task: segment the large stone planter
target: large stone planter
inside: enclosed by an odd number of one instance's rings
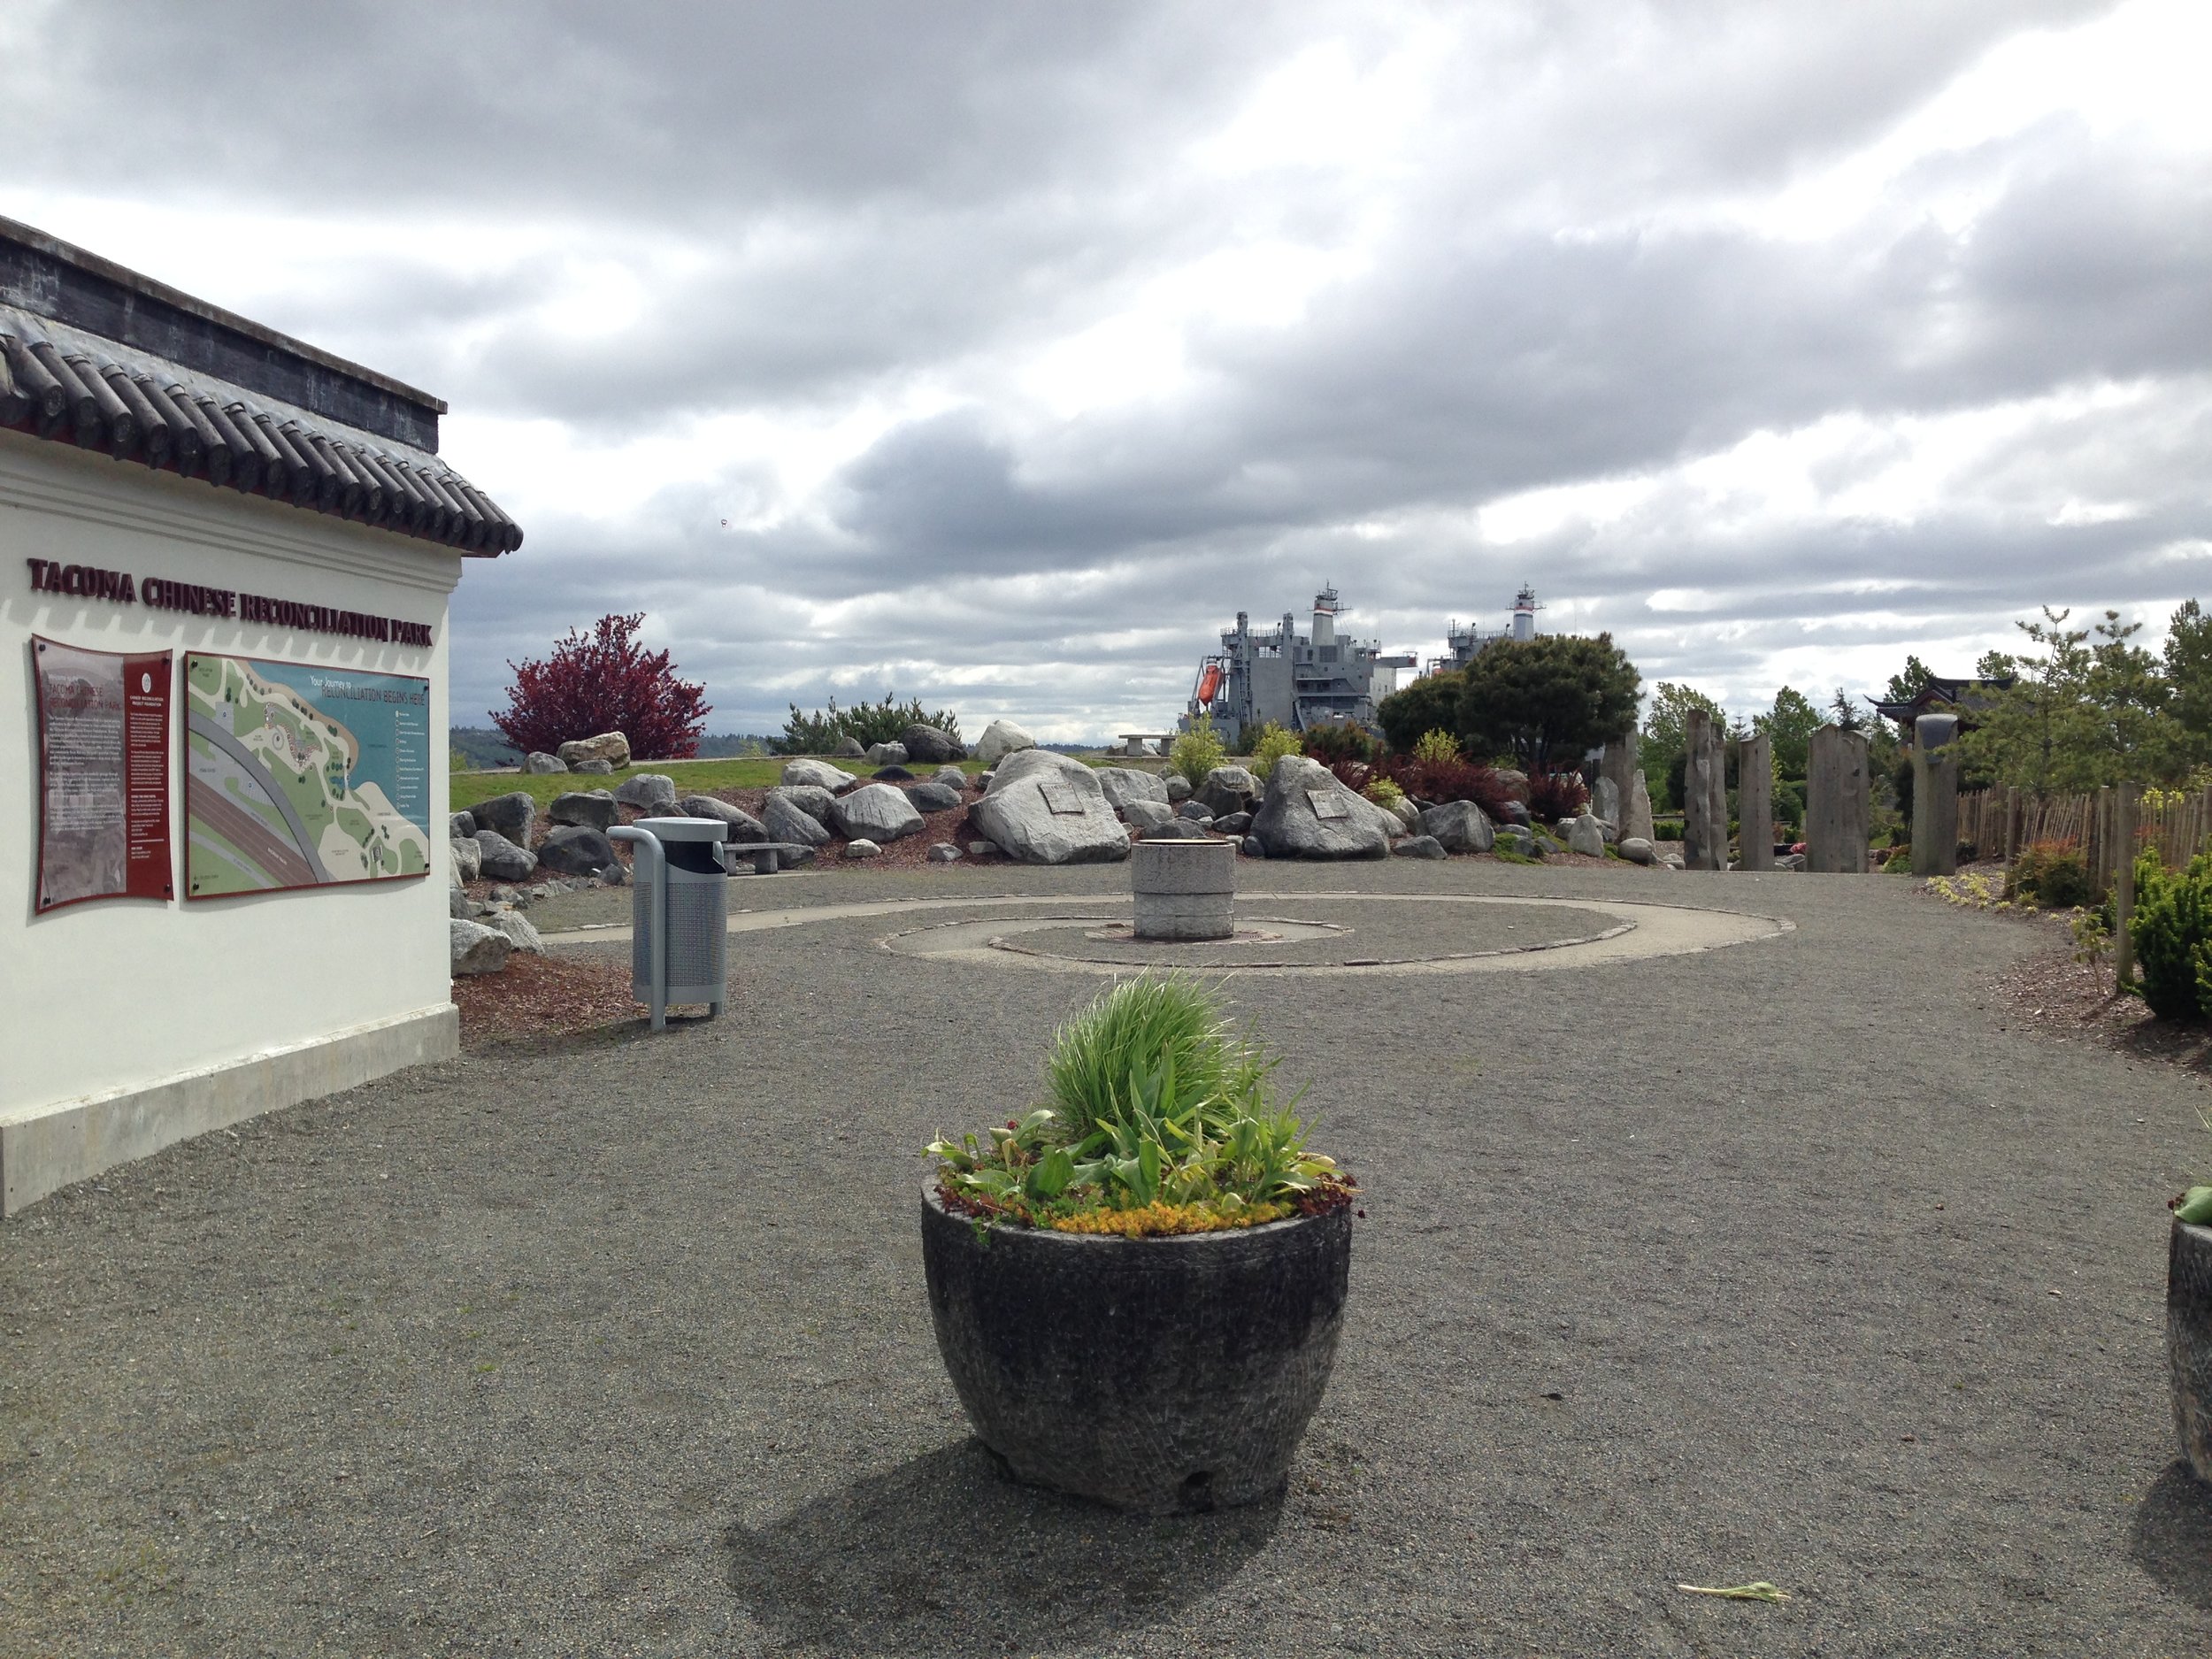
[[[1281,1490],[1295,1448],[1324,1392],[1336,1348],[1348,1283],[1351,1218],[1343,1212],[1225,1233],[1131,1240],[975,1224],[945,1210],[932,1181],[924,1191],[923,1238],[929,1297],[941,1351],[975,1432],[1018,1479],[1144,1513],[1207,1509],[1249,1502]]]
[[[2175,1221],[2170,1225],[2167,1339],[2176,1431],[2183,1454],[2198,1478],[2212,1483],[2212,1228]]]
[[[1183,941],[1226,939],[1233,935],[1236,847],[1229,841],[1147,840],[1135,844],[1133,861],[1133,930],[1138,939]]]

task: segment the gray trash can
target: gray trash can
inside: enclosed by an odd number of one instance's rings
[[[610,838],[633,843],[636,849],[633,904],[633,995],[649,1006],[653,1030],[664,1029],[666,1008],[672,1003],[706,1003],[711,1016],[719,1016],[726,998],[727,877],[721,845],[728,826],[712,818],[652,818],[609,830]]]

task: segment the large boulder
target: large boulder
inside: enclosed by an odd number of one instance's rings
[[[1124,812],[1132,802],[1141,801],[1169,804],[1166,783],[1157,775],[1140,769],[1114,767],[1095,768],[1095,772],[1109,803],[1115,810]]]
[[[1507,768],[1496,770],[1495,776],[1511,799],[1525,805],[1531,800],[1530,781],[1525,772],[1515,769]]]
[[[626,780],[613,793],[616,802],[636,808],[643,816],[670,816],[676,812],[678,795],[673,779],[664,774],[637,773]]]
[[[610,775],[616,768],[608,761],[602,759],[588,759],[573,764],[571,767],[572,772],[578,774],[598,775]]]
[[[678,804],[682,816],[716,819],[728,826],[726,841],[732,844],[756,844],[766,841],[770,838],[761,822],[737,807],[711,796],[694,795],[683,797]]]
[[[1492,850],[1495,835],[1490,820],[1477,803],[1465,801],[1451,801],[1430,808],[1420,813],[1419,823],[1423,833],[1436,840],[1448,853],[1486,853]]]
[[[480,803],[471,810],[478,831],[490,830],[519,847],[529,845],[538,808],[534,797],[526,792],[514,792]]]
[[[849,734],[841,739],[830,752],[832,758],[843,759],[859,759],[864,757],[866,751],[856,739]]]
[[[481,879],[510,882],[527,879],[536,867],[537,860],[534,854],[511,841],[495,830],[480,830],[474,839],[480,849],[480,870]]]
[[[830,808],[835,797],[828,789],[815,786],[777,786],[767,793],[766,803],[780,799],[788,805],[826,826],[829,821]]]
[[[578,769],[582,763],[603,763],[607,770],[628,767],[631,758],[630,745],[625,733],[616,731],[561,743],[557,749],[557,757],[570,769]]]
[[[974,756],[987,767],[994,766],[1007,755],[1035,747],[1034,739],[1025,730],[1011,721],[997,718],[987,726],[974,749]]]
[[[1203,804],[1216,816],[1256,810],[1261,799],[1263,787],[1250,771],[1240,765],[1228,764],[1212,769],[1193,793],[1193,799]]]
[[[469,838],[474,835],[479,826],[471,813],[465,810],[452,812],[449,816],[449,835],[454,839]]]
[[[1429,859],[1442,859],[1448,856],[1446,850],[1435,838],[1423,834],[1406,837],[1396,844],[1394,849],[1395,856]]]
[[[554,755],[541,752],[533,752],[526,757],[522,770],[526,774],[546,775],[568,772],[569,768],[566,763]]]
[[[916,808],[926,813],[930,813],[955,809],[960,806],[963,797],[959,790],[933,780],[916,784],[908,793],[908,798]]]
[[[864,758],[870,766],[902,765],[910,758],[903,744],[893,741],[874,743],[864,751]]]
[[[1386,857],[1397,820],[1345,786],[1322,764],[1298,755],[1281,757],[1269,777],[1261,805],[1253,817],[1252,831],[1271,858],[1350,859]]]
[[[941,765],[933,776],[933,781],[964,793],[970,786],[970,777],[959,765],[949,764]]]
[[[457,835],[450,841],[452,869],[456,879],[462,882],[471,882],[480,879],[481,848],[472,834],[465,838]]]
[[[832,823],[838,833],[849,840],[866,840],[880,845],[922,831],[925,820],[903,791],[889,784],[870,783],[835,800],[830,809]]]
[[[1161,828],[1175,819],[1176,811],[1163,800],[1158,801],[1140,799],[1131,801],[1121,809],[1121,816],[1131,827],[1148,833]]]
[[[1408,798],[1401,795],[1390,803],[1383,803],[1384,809],[1398,819],[1402,828],[1409,835],[1421,833],[1419,809]]]
[[[1653,841],[1642,837],[1630,836],[1622,839],[1617,844],[1617,850],[1624,860],[1636,864],[1648,866],[1657,862]]]
[[[1045,864],[1118,861],[1129,856],[1130,838],[1107,801],[1103,788],[1093,769],[1066,756],[1033,748],[1010,754],[995,770],[989,792],[970,810],[976,826],[1008,856],[1020,863]]]
[[[764,808],[763,821],[769,841],[815,848],[826,844],[832,837],[823,823],[805,811],[790,798],[791,791],[776,790],[770,792]]]
[[[556,825],[583,826],[600,830],[611,827],[618,818],[616,798],[611,792],[603,790],[565,792],[554,799],[548,810],[549,819]]]
[[[1571,820],[1567,827],[1566,841],[1569,850],[1578,855],[1601,858],[1605,856],[1606,845],[1603,832],[1598,818],[1586,811]]]
[[[513,950],[527,954],[544,955],[545,951],[542,937],[534,925],[519,912],[512,910],[495,910],[485,913],[480,919],[481,924],[505,937]]]
[[[910,724],[901,732],[898,741],[905,749],[907,758],[918,762],[935,764],[962,760],[966,757],[966,748],[958,739],[938,728],[920,724]]]
[[[1619,785],[1613,777],[1601,775],[1594,785],[1590,809],[1596,817],[1607,823],[1617,826],[1620,822],[1624,803],[1621,799]]]
[[[1179,804],[1191,798],[1193,792],[1191,783],[1179,773],[1170,773],[1164,780],[1167,799],[1171,804]]]
[[[601,829],[586,825],[565,825],[552,830],[538,850],[538,862],[542,868],[565,875],[595,875],[618,862],[612,843]]]
[[[1648,843],[1655,841],[1653,814],[1647,783],[1641,771],[1632,772],[1629,786],[1629,799],[1624,804],[1620,827],[1622,839],[1637,838]]]
[[[1224,814],[1215,818],[1209,826],[1215,833],[1241,838],[1249,831],[1253,816],[1249,811]]]
[[[807,786],[826,789],[833,795],[851,787],[858,780],[853,774],[821,761],[802,758],[788,762],[781,772],[780,782],[785,786]]]
[[[477,921],[456,918],[449,919],[450,975],[458,977],[499,972],[503,967],[513,949],[512,942],[501,933]]]

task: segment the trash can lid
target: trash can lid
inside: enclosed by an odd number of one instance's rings
[[[718,818],[680,817],[656,817],[638,819],[633,827],[650,833],[662,841],[721,841],[726,839],[729,826]]]

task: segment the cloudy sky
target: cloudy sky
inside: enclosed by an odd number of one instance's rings
[[[12,116],[0,210],[448,397],[444,452],[526,526],[522,551],[469,572],[454,606],[456,721],[498,702],[506,662],[610,610],[639,610],[716,703],[711,730],[775,730],[787,703],[914,692],[975,728],[1008,711],[1048,738],[1162,727],[1182,704],[1202,653],[1240,607],[1271,618],[1336,582],[1356,633],[1429,656],[1453,617],[1500,626],[1519,583],[1538,588],[1547,630],[1612,630],[1651,681],[1691,680],[1740,710],[1763,707],[1776,685],[1877,687],[1910,650],[1954,672],[2044,603],[2163,618],[2212,565],[2212,14],[2200,0],[1649,4],[1001,4],[132,5],[17,0],[0,12],[0,80]]]

